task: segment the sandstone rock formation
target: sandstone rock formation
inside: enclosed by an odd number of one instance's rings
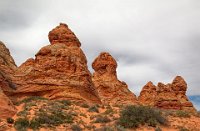
[[[115,60],[109,53],[103,52],[96,58],[92,64],[92,66],[95,71],[93,75],[92,80],[94,83],[95,87],[102,102],[102,103],[107,104],[136,104],[137,102],[136,96],[129,90],[127,84],[118,80],[116,70],[117,66],[117,62]]]
[[[80,47],[81,44],[74,34],[68,27],[66,24],[61,24],[51,31],[49,33],[49,39],[51,44],[41,48],[39,52],[35,55],[35,59],[31,58],[24,63],[16,70],[15,75],[14,81],[17,86],[17,90],[9,93],[14,99],[21,98],[28,96],[40,96],[45,97],[51,99],[66,99],[78,101],[84,101],[94,103],[100,103],[100,101],[93,86],[90,73],[87,66],[87,61],[85,56],[83,52]]]
[[[15,114],[17,110],[16,109],[10,100],[3,92],[1,88],[0,89],[0,118],[6,118],[14,116],[14,114]]]
[[[14,84],[13,84],[11,79],[13,74],[16,69],[17,68],[13,59],[12,56],[11,56],[9,51],[6,47],[1,41],[0,44],[0,84],[1,88],[3,91],[8,90],[11,88],[15,88]]]
[[[14,90],[15,89],[15,85],[12,82],[11,78],[13,73],[16,68],[15,62],[14,61],[10,54],[9,50],[6,47],[1,41],[0,43],[0,118],[4,118],[11,117],[16,113],[16,110],[12,103],[9,99],[4,93],[4,91],[10,90]]]
[[[150,82],[146,85],[143,88],[138,99],[140,103],[140,104],[153,106],[158,108],[165,109],[183,110],[191,112],[195,112],[196,110],[193,106],[193,105],[186,96],[187,84],[185,81],[181,76],[177,76],[173,81],[171,84],[167,84],[167,85],[164,84],[159,82],[157,86],[156,86],[152,84],[154,83]]]

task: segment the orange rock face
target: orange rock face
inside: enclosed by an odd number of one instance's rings
[[[1,41],[0,44],[0,118],[4,118],[11,117],[16,113],[16,110],[9,98],[3,93],[9,90],[14,90],[15,88],[15,86],[11,79],[13,73],[16,68],[15,62],[14,61],[10,54],[9,50],[6,47]]]
[[[159,82],[157,86],[153,85],[153,83],[149,83],[143,87],[143,88],[138,99],[140,103],[144,105],[148,105],[163,109],[170,109],[179,110],[183,110],[191,112],[195,112],[196,110],[193,106],[193,105],[186,96],[187,84],[183,78],[181,76],[177,76],[173,81],[171,84],[167,84],[167,85],[164,84]]]
[[[87,61],[85,56],[83,52],[80,47],[80,43],[74,34],[68,27],[66,24],[61,24],[49,32],[49,39],[52,45],[48,45],[40,49],[40,50],[35,56],[37,57],[34,59],[29,59],[19,67],[15,73],[15,77],[14,80],[17,86],[17,90],[9,94],[16,98],[22,98],[28,96],[42,96],[51,99],[66,99],[78,101],[84,101],[94,103],[100,103],[100,101],[93,86],[90,73],[87,66]]]
[[[102,103],[107,104],[136,104],[137,102],[136,96],[129,90],[127,84],[118,80],[116,70],[117,66],[117,62],[115,60],[109,53],[103,52],[96,58],[92,64],[92,66],[95,71],[93,75],[92,80],[94,84]]]
[[[14,116],[17,111],[10,99],[5,95],[1,89],[0,87],[0,118],[6,118]]]
[[[68,45],[66,46],[71,46],[80,47],[81,45],[81,44],[78,39],[73,32],[69,29],[67,25],[63,23],[61,23],[59,27],[58,25],[56,28],[49,32],[49,40],[51,44],[55,44],[60,43]]]

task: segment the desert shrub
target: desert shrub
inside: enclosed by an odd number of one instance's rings
[[[80,116],[82,116],[86,118],[87,118],[87,115],[83,113],[80,113]]]
[[[71,101],[67,100],[60,100],[57,102],[59,102],[66,106],[70,106],[72,104]]]
[[[22,131],[26,130],[29,126],[29,120],[26,118],[20,118],[16,120],[14,126],[16,130]]]
[[[119,125],[116,125],[115,127],[116,131],[126,131],[126,130],[123,126]]]
[[[187,128],[183,127],[179,127],[179,131],[189,131]]]
[[[112,108],[110,107],[108,107],[106,111],[103,113],[106,115],[113,114],[114,112]]]
[[[84,108],[89,108],[90,106],[88,104],[84,103],[80,106]]]
[[[82,128],[78,125],[72,125],[71,127],[72,131],[82,131]]]
[[[160,127],[156,127],[158,128],[155,128],[155,131],[162,131]]]
[[[161,112],[152,108],[144,106],[135,106],[131,105],[126,107],[120,112],[120,117],[118,123],[122,126],[126,127],[127,128],[132,128],[137,127],[141,124],[147,124],[154,127],[159,123],[160,124],[165,124],[166,120],[161,114]]]
[[[97,117],[94,122],[97,123],[106,123],[112,121],[106,116],[97,116]]]
[[[176,116],[179,117],[190,117],[190,114],[188,112],[180,110],[176,111]]]
[[[39,129],[41,126],[40,122],[36,119],[32,119],[29,124],[29,126],[30,128],[36,130],[34,129]]]
[[[19,112],[18,111],[17,116],[24,117],[25,117],[31,113],[25,110],[23,110]]]
[[[20,104],[23,103],[27,103],[32,101],[41,100],[47,100],[49,99],[38,96],[33,96],[26,98],[21,101]]]
[[[95,106],[91,106],[88,110],[90,112],[95,112],[99,113],[98,106],[94,105]]]
[[[103,127],[93,130],[96,131],[113,131],[115,130],[111,127],[107,126]]]
[[[54,126],[59,125],[65,123],[71,123],[73,122],[73,118],[72,115],[68,114],[64,112],[60,111],[61,112],[56,112],[48,114],[49,113],[44,112],[38,115],[40,117],[35,118],[35,121],[37,121],[41,124],[53,125]]]
[[[7,117],[7,123],[12,124],[14,123],[14,119],[9,117],[8,119]]]

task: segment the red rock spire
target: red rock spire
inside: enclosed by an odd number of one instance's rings
[[[103,104],[137,104],[137,100],[135,95],[129,90],[127,85],[125,82],[118,80],[116,72],[117,64],[117,63],[113,57],[108,53],[106,52],[102,52],[94,61],[92,64],[92,66],[95,71],[92,79],[99,96]]]
[[[73,32],[68,28],[67,24],[61,23],[59,23],[61,24],[49,32],[49,35],[48,35],[50,43],[52,44],[63,43],[67,45],[68,46],[75,46],[79,47],[81,46],[81,42],[80,44],[79,40]]]

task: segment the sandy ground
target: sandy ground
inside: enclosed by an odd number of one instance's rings
[[[76,115],[74,118],[74,122],[73,124],[76,124],[80,126],[83,130],[84,131],[93,131],[95,127],[95,129],[101,128],[106,126],[110,127],[114,126],[116,121],[119,116],[120,109],[119,107],[115,107],[101,106],[97,109],[99,109],[99,113],[95,112],[90,112],[89,113],[88,108],[84,108],[79,105],[72,104],[74,105],[71,105],[69,110],[73,111]],[[200,117],[194,116],[192,116],[188,118],[183,118],[171,116],[167,116],[168,122],[169,121],[167,126],[159,126],[162,130],[163,131],[180,131],[180,128],[186,128],[190,130],[191,131],[200,131]],[[40,128],[40,131],[69,131],[71,130],[71,126],[72,124],[63,124],[54,128]],[[9,124],[4,120],[0,120],[0,131],[15,131],[14,125],[13,124]],[[125,129],[128,131],[155,131],[155,127],[143,126],[136,129]],[[105,123],[94,123],[95,119],[99,116],[106,116],[112,121]],[[38,104],[40,105],[34,106],[29,111],[28,119],[32,119],[35,115],[35,113],[38,109],[42,103]],[[24,107],[24,104],[20,104],[22,105],[17,106],[18,112],[22,111]],[[111,108],[113,112],[108,113],[104,113]],[[15,120],[20,116],[15,115],[13,118]],[[28,129],[28,131],[31,130],[32,129]]]

